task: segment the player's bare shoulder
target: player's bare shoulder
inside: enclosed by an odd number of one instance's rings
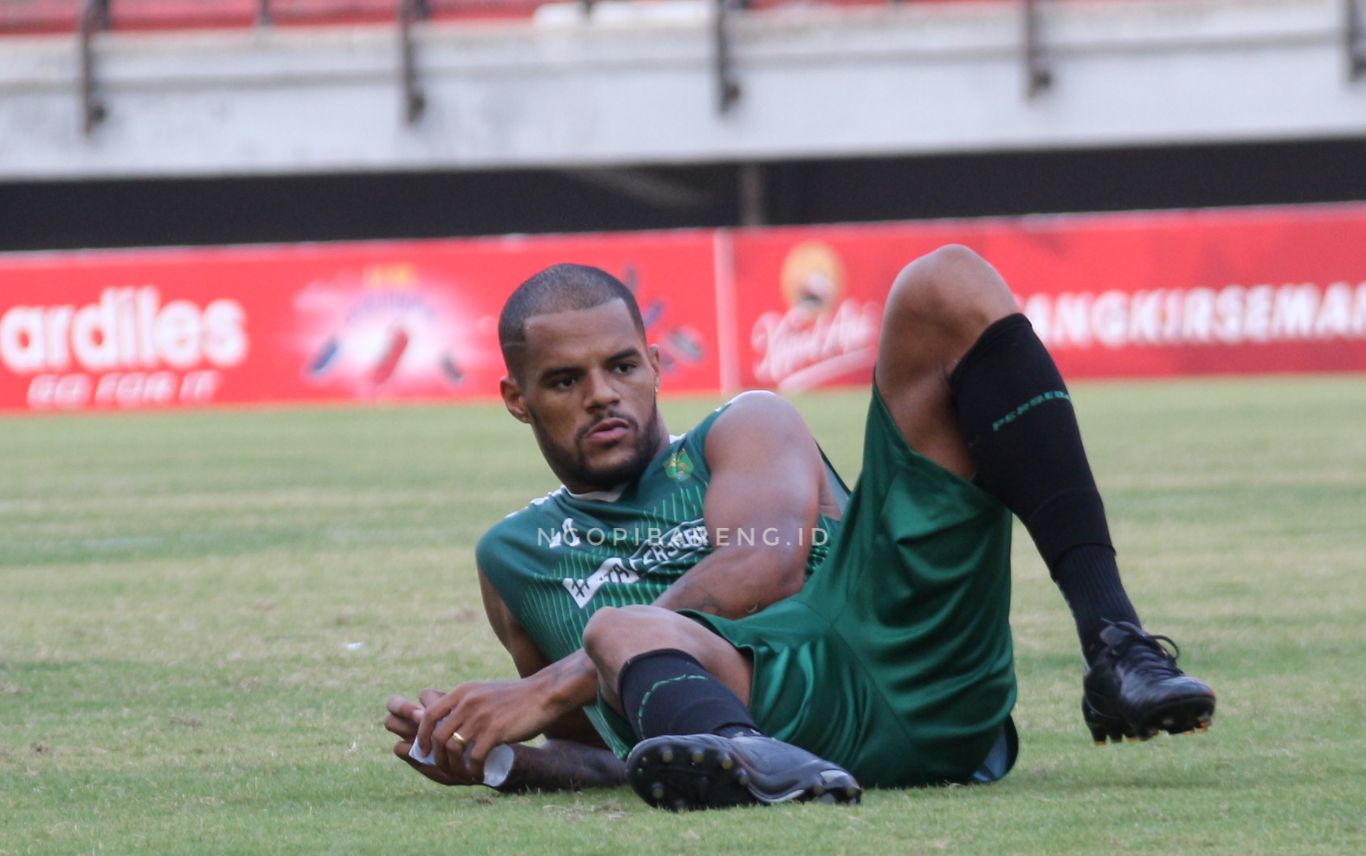
[[[849,493],[843,481],[825,458],[803,416],[791,402],[772,392],[752,391],[736,396],[718,417],[706,441],[705,457],[714,474],[730,472],[746,484],[761,481],[782,490],[801,492],[809,485],[817,491],[819,512],[831,520],[839,520]],[[802,474],[809,474],[811,481],[806,483]]]
[[[707,438],[705,453],[709,462],[719,462],[735,454],[747,454],[752,450],[764,447],[772,448],[774,444],[806,440],[814,444],[814,438],[802,415],[793,404],[778,394],[769,391],[758,390],[741,393],[732,399],[717,418]]]

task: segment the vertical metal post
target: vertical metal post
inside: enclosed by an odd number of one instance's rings
[[[270,5],[270,0],[257,0],[257,15],[256,22],[257,26],[266,27],[272,25],[272,19]]]
[[[714,73],[717,95],[717,112],[723,115],[729,111],[739,99],[741,92],[741,87],[734,74],[728,20],[731,0],[716,0],[713,21],[713,43]]]
[[[415,48],[413,40],[412,28],[415,21],[427,16],[427,5],[425,0],[400,0],[398,26],[399,32],[403,113],[405,123],[411,125],[416,123],[425,111],[426,100],[417,79]]]
[[[90,137],[96,126],[107,118],[107,108],[97,94],[94,61],[93,38],[96,29],[108,30],[110,26],[109,0],[85,0],[78,26],[80,65],[80,97],[83,133]]]
[[[1345,0],[1344,34],[1349,80],[1356,80],[1366,74],[1366,46],[1363,42],[1363,11],[1359,0]]]
[[[1031,99],[1053,84],[1053,75],[1044,55],[1041,34],[1041,25],[1039,7],[1040,0],[1023,0],[1023,52],[1025,69],[1025,96]]]
[[[741,164],[738,169],[739,221],[741,226],[748,227],[762,226],[766,224],[766,198],[763,165],[750,162]]]

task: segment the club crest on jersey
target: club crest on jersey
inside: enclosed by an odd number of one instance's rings
[[[632,584],[639,580],[639,576],[624,565],[624,560],[616,556],[603,562],[595,572],[586,579],[565,578],[562,582],[566,589],[579,607],[583,608],[590,602],[599,588],[609,582]]]
[[[669,457],[665,464],[665,474],[670,478],[677,481],[687,480],[693,472],[693,464],[685,449],[680,448]]]

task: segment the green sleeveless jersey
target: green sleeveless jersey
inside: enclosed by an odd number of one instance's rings
[[[483,536],[476,547],[478,565],[515,617],[550,661],[557,661],[581,648],[583,629],[599,607],[652,603],[676,580],[711,553],[714,546],[703,521],[703,501],[711,477],[704,456],[707,433],[728,404],[717,409],[686,435],[672,438],[669,446],[649,463],[639,479],[614,492],[575,495],[562,486],[502,520]],[[629,749],[631,733],[625,722],[600,700],[585,710],[610,747],[623,757]],[[821,517],[819,533],[811,533],[812,546],[807,566],[808,574],[823,561],[835,522]],[[744,543],[740,538],[763,539],[764,533],[734,533],[733,543]],[[832,485],[844,488],[832,471]]]

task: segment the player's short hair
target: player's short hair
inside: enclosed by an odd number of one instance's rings
[[[619,299],[624,302],[642,339],[645,334],[643,319],[634,295],[620,280],[600,268],[577,264],[563,263],[544,269],[519,285],[506,301],[500,315],[498,329],[500,347],[509,373],[520,380],[526,339],[526,321],[537,315],[588,309]]]

